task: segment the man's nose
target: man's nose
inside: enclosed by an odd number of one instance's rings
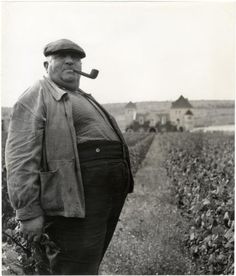
[[[65,59],[65,63],[68,64],[73,64],[74,62],[74,61],[71,55],[66,55]]]

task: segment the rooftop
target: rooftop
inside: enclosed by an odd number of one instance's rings
[[[126,104],[125,108],[136,108],[136,104],[131,102],[131,101],[127,104]]]
[[[189,102],[187,98],[185,98],[181,95],[176,101],[172,102],[171,108],[193,108],[193,107]]]

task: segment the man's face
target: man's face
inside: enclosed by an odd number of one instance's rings
[[[80,75],[74,72],[74,69],[81,71],[82,64],[81,63],[81,59],[78,55],[78,54],[71,52],[59,52],[49,57],[47,62],[45,63],[45,67],[47,71],[49,78],[59,85],[60,86],[64,87],[71,90],[76,90],[79,86]]]

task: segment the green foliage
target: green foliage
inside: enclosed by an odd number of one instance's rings
[[[131,164],[131,168],[134,175],[137,171],[139,167],[139,166],[145,157],[153,140],[155,136],[155,134],[143,134],[131,133],[130,135],[126,134],[125,138],[129,147],[130,158]]]
[[[161,145],[164,151],[167,153],[165,165],[170,179],[173,185],[173,193],[178,207],[182,209],[182,214],[190,219],[191,225],[189,233],[186,237],[186,243],[193,258],[198,264],[200,274],[233,274],[234,252],[234,136],[221,133],[177,133],[162,136]]]
[[[141,141],[146,138],[146,137],[150,135],[149,133],[140,133],[136,132],[128,133],[127,132],[123,134],[124,137],[127,144],[128,144],[129,148],[133,146],[137,143]]]
[[[4,240],[2,247],[3,252],[2,257],[2,275],[47,275],[51,274],[49,266],[50,258],[47,258],[47,256],[52,256],[59,253],[60,250],[55,245],[49,238],[46,234],[43,234],[40,242],[34,242],[30,243],[23,238],[20,233],[19,228],[19,224],[12,231],[9,227],[6,231],[3,231]]]

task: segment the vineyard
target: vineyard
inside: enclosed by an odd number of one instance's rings
[[[152,134],[130,133],[124,135],[129,147],[132,170],[135,175],[135,184],[134,193],[129,196],[125,205],[114,236],[101,266],[100,274],[112,274],[125,275],[134,274],[139,275],[144,274],[148,275],[159,274],[166,275],[187,274],[228,275],[234,273],[234,135],[219,133],[168,133],[156,135]],[[9,204],[6,187],[6,173],[3,160],[2,179],[2,193],[3,231],[8,235],[3,235],[3,274],[13,275],[28,274],[41,274],[48,269],[41,249],[53,249],[48,240],[43,240],[40,246],[28,244],[19,237],[17,225],[14,219],[14,214]],[[3,132],[3,150],[6,136]]]
[[[7,193],[6,172],[4,158],[4,154],[3,154],[2,161],[2,210],[3,246],[3,272],[2,270],[3,275],[20,275],[24,274],[26,275],[49,274],[48,262],[45,259],[44,250],[56,250],[45,235],[40,244],[30,244],[19,236],[19,226],[15,220],[14,216],[14,212],[11,208]],[[125,136],[125,138],[129,147],[132,170],[133,174],[135,175],[151,144],[154,137],[154,134],[130,134]],[[2,153],[4,152],[7,133],[2,132]]]
[[[153,134],[152,134],[130,133],[132,134],[125,134],[124,137],[127,143],[128,144],[130,157],[132,172],[135,175],[139,167],[139,166],[145,157],[153,140],[155,136],[154,134]]]
[[[189,249],[192,259],[196,262],[199,269],[198,274],[234,274],[234,173],[234,136],[221,133],[195,133],[181,134],[166,134],[159,138],[161,147],[166,154],[164,165],[171,182],[174,196],[178,206],[182,211],[182,215],[188,218],[190,222],[189,232],[186,236],[186,245]]]

